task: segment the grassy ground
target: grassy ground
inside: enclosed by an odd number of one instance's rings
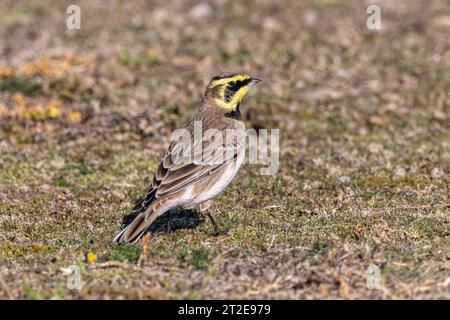
[[[105,2],[75,1],[82,9],[82,30],[67,30],[65,8],[74,1],[10,1],[0,3],[0,298],[347,298],[450,298],[449,184],[450,162],[450,9],[446,1],[380,1],[383,30],[366,29],[367,7],[373,1],[245,1],[216,1],[207,5],[192,1],[171,4],[166,1],[111,1]],[[117,246],[110,243],[135,200],[145,192],[172,131],[191,117],[211,76],[227,71],[243,71],[265,80],[246,100],[241,107],[249,128],[281,128],[281,164],[277,176],[259,176],[259,166],[245,165],[231,186],[215,202],[214,210],[220,224],[231,229],[227,235],[211,238],[212,227],[206,218],[194,212],[172,212],[160,219],[141,247]],[[81,268],[82,290],[67,289],[67,266],[74,264]],[[371,263],[381,269],[381,287],[375,291],[367,288],[366,271]]]

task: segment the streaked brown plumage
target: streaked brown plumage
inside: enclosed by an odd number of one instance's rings
[[[226,74],[213,78],[208,86],[200,106],[191,122],[184,127],[190,132],[191,154],[192,161],[174,162],[175,155],[182,147],[178,141],[173,141],[158,167],[155,173],[152,185],[144,200],[133,210],[132,214],[137,214],[136,218],[114,238],[114,242],[137,242],[156,218],[172,208],[179,207],[190,209],[199,206],[201,211],[207,211],[214,197],[218,195],[231,181],[237,172],[243,160],[245,152],[245,136],[240,134],[246,129],[239,111],[239,106],[249,87],[259,82],[260,80],[241,74]],[[237,139],[228,140],[224,138],[222,144],[218,145],[209,139],[205,139],[205,133],[209,129],[217,129],[222,132],[232,129],[239,133]],[[194,140],[194,127],[196,122],[201,123],[203,140]],[[198,152],[195,143],[202,143],[202,164],[195,161]],[[217,225],[209,212],[207,212],[214,225],[215,233],[218,233]],[[211,161],[205,160],[205,154],[210,155]]]

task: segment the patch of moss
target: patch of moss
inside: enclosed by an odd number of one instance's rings
[[[204,248],[197,248],[192,250],[191,254],[192,258],[192,264],[194,268],[199,269],[204,269],[208,267],[210,265],[211,261],[209,257],[209,254],[208,249]]]
[[[133,54],[127,51],[122,51],[117,55],[117,59],[118,63],[125,66],[134,67],[138,67],[142,65],[151,65],[159,63],[161,59],[160,58],[155,52],[150,50],[145,53],[141,54]]]
[[[124,261],[136,262],[139,258],[142,250],[140,246],[124,244],[122,245],[118,245],[114,247],[113,251],[109,254],[108,258],[109,260]]]
[[[52,180],[54,181],[52,182],[54,186],[59,187],[69,187],[70,185],[70,183],[65,179],[61,177],[60,178],[56,178]]]
[[[36,80],[28,78],[18,77],[19,78],[13,77],[0,77],[0,92],[4,91],[9,92],[19,92],[23,93],[27,95],[32,95],[37,93],[41,88],[40,84]]]
[[[20,258],[28,255],[32,255],[36,258],[38,255],[51,253],[57,250],[55,247],[46,246],[38,244],[28,244],[10,243],[6,243],[0,247],[0,255],[7,259],[14,258]]]
[[[315,241],[311,249],[311,253],[317,253],[327,249],[329,244],[321,241]]]
[[[91,173],[91,170],[84,164],[80,164],[76,166],[77,171],[78,169],[79,174],[84,175],[82,176],[87,175]]]
[[[25,299],[30,300],[37,300],[40,298],[38,292],[29,284],[25,283],[22,285],[22,289]]]

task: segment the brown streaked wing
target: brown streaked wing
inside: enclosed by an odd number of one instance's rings
[[[171,156],[171,152],[175,147],[171,144],[167,153],[160,163],[156,171],[152,187],[157,189],[156,198],[162,198],[172,195],[204,180],[218,173],[220,169],[232,162],[245,145],[242,141],[233,140],[228,146],[224,140],[223,144],[219,146],[209,143],[209,141],[202,141],[203,151],[214,148],[214,155],[206,160],[214,160],[213,164],[199,164],[193,163],[195,156],[194,151],[196,148],[192,147],[192,161],[189,163],[174,163]],[[222,153],[224,161],[217,163],[217,158]]]
[[[192,170],[192,174],[187,178],[183,178],[164,185],[160,185],[160,187],[158,187],[156,197],[161,198],[172,195],[178,192],[186,189],[190,186],[197,184],[199,182],[212,177],[223,167],[226,165],[224,164],[215,167],[203,168],[205,166],[197,166]]]

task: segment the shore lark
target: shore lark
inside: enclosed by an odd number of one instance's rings
[[[152,184],[144,200],[137,205],[130,215],[137,215],[132,222],[114,238],[113,242],[122,243],[136,243],[158,216],[173,208],[193,209],[198,207],[202,211],[207,213],[214,227],[214,235],[221,233],[209,209],[213,198],[220,194],[232,180],[243,162],[245,153],[245,135],[239,134],[232,135],[237,131],[243,132],[245,127],[239,108],[243,98],[251,87],[261,81],[244,74],[223,74],[212,78],[209,84],[199,107],[191,122],[184,127],[182,132],[187,133],[188,139],[172,141],[165,155],[162,159],[155,173]],[[225,135],[224,139],[210,139],[208,132],[215,131]],[[198,131],[202,137],[198,138]],[[233,137],[229,139],[230,132]]]

